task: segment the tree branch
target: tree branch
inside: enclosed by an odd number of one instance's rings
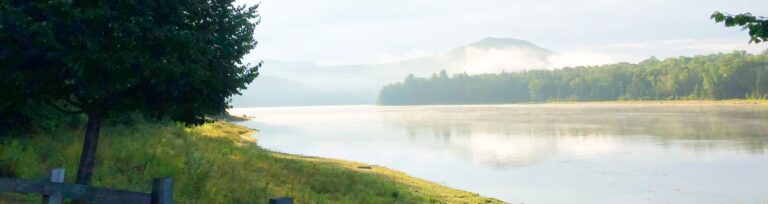
[[[68,110],[56,104],[50,100],[43,100],[45,103],[51,106],[59,111],[66,113],[75,114],[80,114],[85,112],[81,109],[82,110]]]

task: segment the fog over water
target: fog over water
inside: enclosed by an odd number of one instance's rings
[[[282,152],[345,159],[382,165],[449,186],[516,203],[741,203],[758,203],[768,201],[768,154],[768,139],[763,134],[768,131],[768,106],[710,105],[554,104],[547,105],[409,106],[395,107],[373,106],[339,106],[319,107],[245,108],[230,110],[232,114],[254,116],[253,120],[241,124],[261,130],[257,137],[260,146]]]

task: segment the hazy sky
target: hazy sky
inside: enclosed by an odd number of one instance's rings
[[[486,37],[505,37],[527,40],[544,48],[563,53],[585,64],[603,63],[619,61],[636,61],[654,55],[661,58],[676,56],[747,50],[751,52],[759,52],[768,48],[768,44],[748,44],[748,34],[738,28],[727,28],[710,20],[709,15],[716,10],[731,13],[751,12],[756,15],[768,15],[768,1],[764,0],[539,0],[476,0],[470,1],[442,0],[262,0],[259,11],[262,16],[262,23],[257,27],[256,35],[259,45],[246,60],[271,59],[307,61],[328,65],[358,63],[379,63],[429,55],[481,40]],[[260,1],[240,0],[236,4],[254,4]]]

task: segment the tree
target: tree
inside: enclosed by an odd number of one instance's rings
[[[714,54],[703,56],[671,58],[661,61],[653,57],[637,64],[623,63],[594,66],[569,67],[551,70],[538,70],[475,75],[458,74],[451,78],[445,77],[420,78],[410,75],[403,81],[384,86],[379,94],[379,103],[384,104],[404,105],[411,104],[476,104],[530,102],[541,102],[551,100],[580,100],[584,101],[605,100],[642,100],[703,99],[707,100],[722,99],[764,98],[768,85],[765,75],[768,71],[768,51],[758,55],[749,54],[743,51],[736,51],[729,54]]]
[[[129,0],[105,1],[71,0],[31,1],[0,0],[0,68],[7,79],[0,85],[25,90],[25,100],[42,101],[64,112],[87,115],[83,148],[77,174],[77,183],[87,185],[91,183],[101,124],[108,116],[135,113],[154,119],[168,119],[190,125],[206,123],[205,115],[224,114],[232,94],[237,94],[258,75],[260,64],[242,64],[241,59],[257,44],[252,35],[259,18],[257,7],[233,6],[233,0],[196,1],[192,0]]]
[[[715,11],[711,16],[711,20],[712,19],[719,23],[723,21],[726,27],[741,26],[743,30],[749,30],[749,34],[751,38],[749,43],[759,43],[768,40],[768,18],[760,16],[754,16],[750,13],[747,13],[735,15],[731,15],[724,13],[719,12]]]

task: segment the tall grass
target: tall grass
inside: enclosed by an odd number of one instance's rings
[[[451,189],[418,179],[390,170],[366,172],[354,169],[356,163],[279,154],[259,148],[249,136],[254,130],[224,122],[218,122],[192,128],[172,123],[137,122],[139,123],[110,125],[102,129],[102,136],[99,146],[93,185],[103,187],[149,192],[152,178],[161,177],[171,177],[175,180],[174,193],[175,200],[180,203],[266,203],[268,198],[288,196],[295,198],[298,203],[456,203],[498,202],[497,200],[484,198],[472,193]],[[39,132],[32,135],[18,136],[8,135],[0,137],[0,176],[33,179],[43,178],[50,169],[63,166],[67,172],[66,182],[74,182],[82,140],[82,130],[62,126]],[[39,196],[13,196],[6,194],[0,196],[0,200],[10,199],[39,202]]]

